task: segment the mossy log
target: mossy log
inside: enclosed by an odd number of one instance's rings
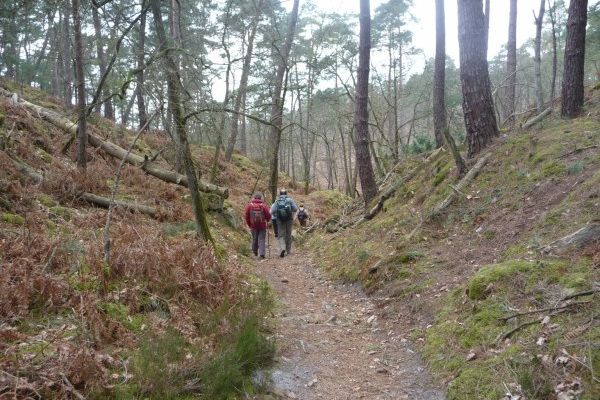
[[[524,123],[522,127],[523,129],[527,129],[533,126],[542,120],[552,112],[552,108],[550,107],[545,110],[530,120]]]
[[[122,160],[125,156],[125,161],[130,164],[141,168],[147,173],[164,181],[188,187],[188,180],[186,176],[173,171],[166,170],[154,163],[139,155],[132,153],[127,154],[127,150],[113,143],[106,141],[95,135],[88,134],[88,143],[93,146],[101,149],[109,155]],[[57,127],[74,136],[77,131],[77,124],[57,113],[51,110],[29,102],[23,99],[19,99],[18,104],[38,114],[38,116],[46,120]],[[228,188],[223,187],[199,180],[199,190],[203,192],[214,193],[224,198],[229,196]],[[0,88],[0,95],[12,98],[12,93]]]
[[[131,212],[138,212],[149,216],[155,219],[158,213],[156,208],[136,203],[127,202],[115,199],[113,202],[115,206]],[[108,209],[111,203],[111,199],[107,197],[99,196],[88,192],[84,192],[79,195],[79,198],[87,202],[95,205],[100,207]]]
[[[542,249],[542,253],[547,254],[556,253],[560,253],[573,248],[581,248],[596,241],[600,241],[600,220],[593,220],[575,232],[568,235],[549,244]]]
[[[450,194],[431,211],[428,216],[430,218],[434,217],[440,214],[447,208],[451,205],[458,193],[459,193],[466,187],[470,184],[472,180],[476,177],[483,167],[487,162],[491,156],[491,153],[487,153],[480,158],[477,162],[469,171],[459,182],[454,188],[453,186],[453,192]]]
[[[374,207],[363,216],[364,217],[360,219],[354,224],[357,225],[363,220],[369,220],[375,217],[383,208],[385,201],[392,197],[398,189],[412,179],[427,165],[436,159],[441,154],[443,154],[444,149],[440,148],[432,153],[427,159],[404,176],[398,179],[386,190],[381,194],[380,198]]]
[[[33,168],[18,157],[10,152],[6,151],[6,153],[11,160],[12,160],[15,167],[20,174],[27,177],[32,180],[36,184],[40,184],[43,180],[43,174]]]

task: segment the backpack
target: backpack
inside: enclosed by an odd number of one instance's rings
[[[292,216],[292,211],[290,201],[286,198],[281,198],[277,201],[276,214],[276,219],[283,222],[291,220]]]
[[[264,211],[263,208],[262,204],[258,203],[253,203],[251,204],[250,215],[250,221],[252,226],[256,226],[261,224],[265,219]]]
[[[297,218],[301,221],[305,220],[309,217],[308,216],[306,212],[305,209],[301,209],[298,211]]]

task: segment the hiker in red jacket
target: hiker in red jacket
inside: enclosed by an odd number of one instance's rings
[[[251,202],[246,206],[245,213],[245,219],[247,224],[251,230],[252,238],[252,250],[254,255],[264,259],[265,257],[265,241],[268,223],[271,219],[271,214],[268,205],[263,202],[261,193],[255,193]]]

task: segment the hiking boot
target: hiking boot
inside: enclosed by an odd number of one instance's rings
[[[265,255],[261,255],[260,258],[261,259],[265,259]]]
[[[282,250],[280,254],[280,256],[282,259],[285,255],[285,250]]]

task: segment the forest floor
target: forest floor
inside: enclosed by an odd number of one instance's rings
[[[444,399],[443,391],[436,387],[418,354],[410,348],[409,342],[402,331],[402,315],[396,318],[382,317],[375,300],[366,296],[357,284],[352,285],[330,280],[321,273],[304,249],[282,259],[277,256],[275,247],[272,243],[271,257],[255,263],[258,274],[270,282],[276,293],[277,305],[273,319],[277,349],[275,365],[271,373],[272,393],[281,398],[304,399]]]

